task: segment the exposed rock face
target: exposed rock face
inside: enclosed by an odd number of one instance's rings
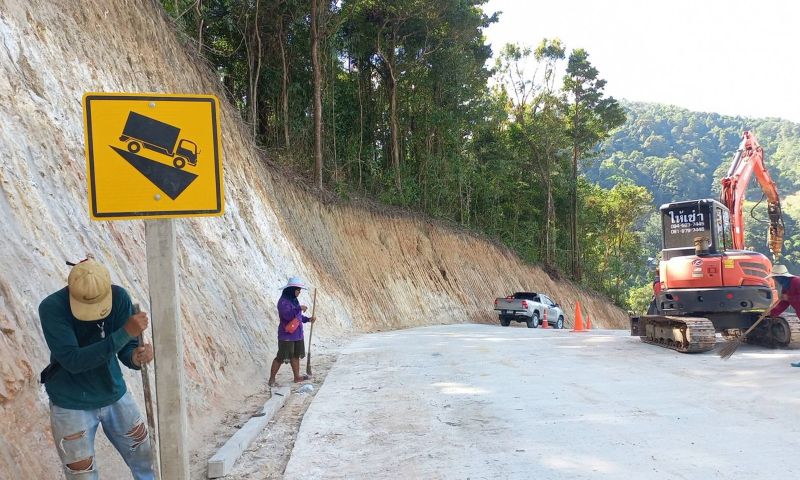
[[[191,441],[202,441],[203,430],[221,417],[224,408],[256,389],[275,350],[276,313],[274,305],[285,278],[297,274],[319,289],[315,339],[354,332],[391,329],[439,323],[496,321],[490,305],[494,297],[519,289],[547,290],[571,312],[577,299],[596,327],[623,326],[624,312],[567,284],[554,283],[538,268],[523,265],[513,254],[480,238],[409,216],[384,214],[367,208],[320,203],[304,184],[293,180],[261,161],[234,108],[222,106],[226,214],[221,218],[177,219],[182,313],[191,423],[197,431]],[[59,465],[50,435],[46,396],[37,384],[38,372],[47,364],[49,353],[43,339],[36,308],[43,297],[65,285],[68,268],[63,261],[78,260],[91,251],[112,270],[112,279],[146,307],[148,300],[143,221],[94,222],[89,220],[81,100],[84,92],[141,92],[214,93],[224,99],[220,87],[201,61],[187,54],[155,2],[82,0],[0,0],[0,246],[0,471],[12,478],[57,478]],[[117,459],[101,459],[105,474],[118,475],[122,465]],[[138,395],[139,379],[129,374],[128,382]]]

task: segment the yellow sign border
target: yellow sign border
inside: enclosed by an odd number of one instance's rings
[[[219,99],[214,95],[193,95],[154,93],[147,94],[86,92],[83,96],[84,132],[89,214],[92,220],[102,221],[107,220],[121,220],[220,216],[224,214],[224,189],[222,159],[221,124],[219,112]],[[216,208],[209,210],[143,211],[119,212],[98,212],[95,183],[93,141],[91,128],[91,102],[97,100],[120,100],[164,102],[173,101],[196,102],[210,102],[212,121],[214,125],[213,134],[214,164],[216,191]]]

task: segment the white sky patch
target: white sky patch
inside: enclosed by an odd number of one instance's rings
[[[800,123],[800,102],[796,101],[794,91],[800,76],[800,56],[796,53],[800,40],[800,3],[783,0],[764,0],[760,2],[747,2],[740,0],[674,0],[669,2],[568,0],[557,2],[530,2],[518,0],[491,0],[483,7],[487,13],[502,11],[499,22],[486,29],[487,38],[496,54],[504,44],[513,42],[534,47],[544,38],[561,38],[568,50],[585,47],[602,78],[607,79],[606,93],[616,98],[671,104],[694,110],[752,117],[780,117]]]

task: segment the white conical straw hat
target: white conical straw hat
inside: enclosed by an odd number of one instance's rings
[[[301,288],[302,289],[307,289],[307,288],[302,280],[298,277],[291,277],[287,280],[287,284],[279,288],[282,290],[289,287]]]

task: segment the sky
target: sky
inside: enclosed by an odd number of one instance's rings
[[[692,110],[750,117],[778,117],[800,123],[800,2],[793,0],[763,0],[746,2],[738,0],[672,0],[668,2],[647,0],[490,0],[483,6],[486,13],[501,11],[499,21],[484,31],[496,54],[506,42],[534,47],[544,38],[560,38],[568,50],[583,48],[589,53],[589,59],[607,82],[605,93],[619,99],[670,104]]]

